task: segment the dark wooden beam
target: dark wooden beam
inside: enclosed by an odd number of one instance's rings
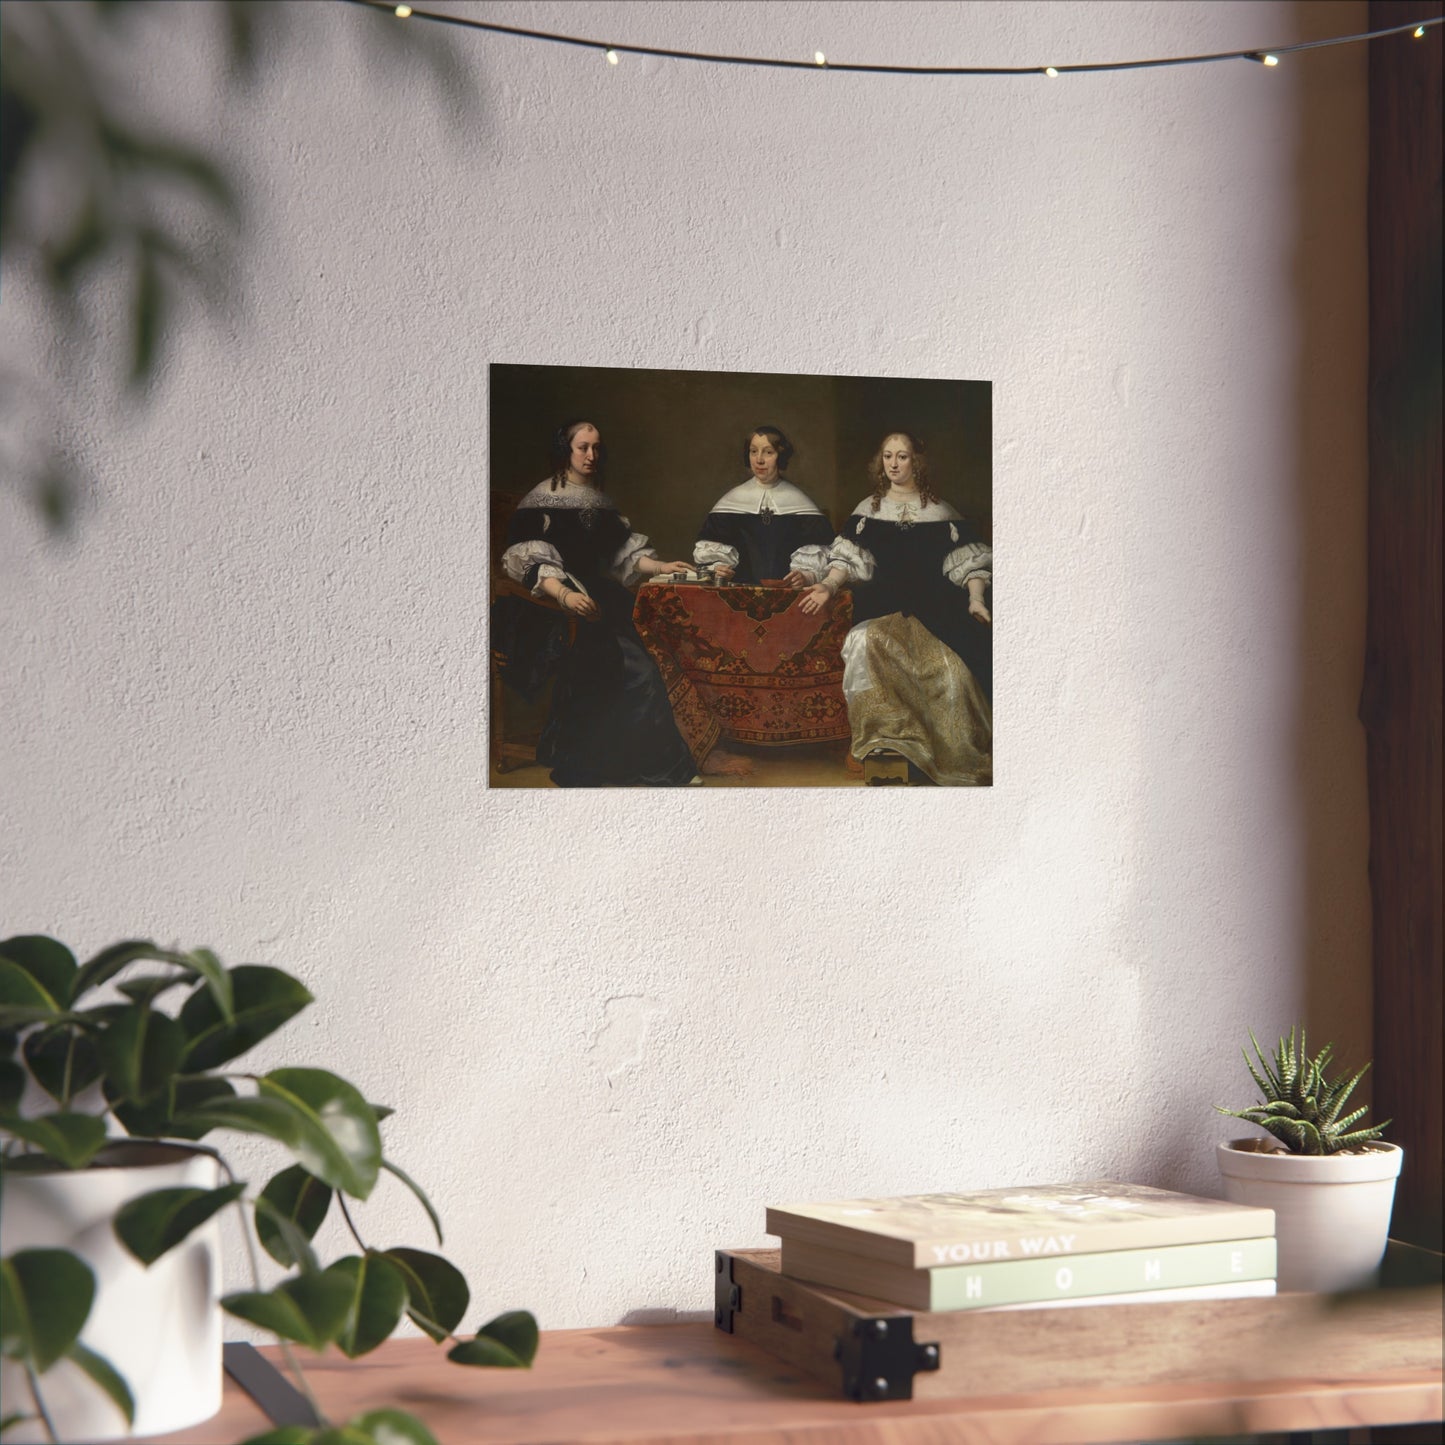
[[[1369,503],[1367,648],[1360,712],[1367,736],[1372,904],[1375,1118],[1394,1118],[1386,1134],[1407,1152],[1392,1224],[1396,1236],[1440,1250],[1442,1239],[1442,875],[1442,444],[1442,30],[1437,28],[1418,41],[1405,34],[1369,45]],[[1371,29],[1440,16],[1440,0],[1371,0]]]

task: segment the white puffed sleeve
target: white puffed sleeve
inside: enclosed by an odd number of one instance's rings
[[[625,587],[632,587],[640,581],[644,575],[638,564],[643,557],[656,557],[656,552],[645,535],[633,532],[613,559],[610,569],[611,575]],[[624,525],[630,525],[626,519],[622,518]]]
[[[951,583],[963,588],[969,580],[976,578],[990,584],[992,560],[991,548],[987,543],[971,542],[958,547],[946,556],[943,563],[944,574]]]
[[[545,595],[541,583],[548,578],[563,579],[566,574],[560,554],[552,544],[539,540],[528,540],[506,548],[501,560],[504,573],[515,582],[525,585],[527,575],[534,566],[540,568],[532,592],[534,596]]]
[[[834,539],[826,559],[829,568],[839,568],[847,573],[847,580],[850,584],[865,583],[871,580],[875,571],[876,563],[872,553],[840,535]]]
[[[801,572],[810,577],[813,583],[821,581],[829,569],[829,547],[814,544],[810,544],[799,548],[791,554],[790,568]]]
[[[700,539],[695,545],[693,555],[694,562],[698,567],[723,564],[736,570],[739,558],[738,548],[719,542]]]

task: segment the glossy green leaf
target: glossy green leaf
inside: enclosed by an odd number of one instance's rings
[[[437,1445],[435,1438],[422,1421],[409,1413],[394,1409],[386,1408],[368,1412],[348,1422],[348,1427],[359,1431],[376,1445]]]
[[[175,962],[177,957],[169,950],[161,949],[150,940],[127,940],[109,946],[98,953],[81,967],[74,981],[71,997],[73,1002],[91,990],[104,984],[132,963],[143,960],[163,962]]]
[[[95,1278],[89,1267],[75,1255],[62,1249],[32,1249],[19,1251],[0,1262],[0,1301],[5,1322],[0,1334],[6,1356],[26,1358],[41,1375],[70,1350],[88,1318],[95,1292]]]
[[[363,1432],[352,1424],[341,1426],[331,1426],[318,1430],[312,1437],[311,1445],[376,1445],[373,1436]]]
[[[189,967],[204,980],[223,1019],[228,1022],[234,1019],[232,978],[213,950],[197,947],[186,954]]]
[[[311,1445],[318,1431],[313,1427],[294,1425],[287,1425],[274,1428],[258,1435],[248,1437],[241,1445]]]
[[[448,1359],[459,1364],[505,1368],[530,1367],[538,1345],[539,1335],[535,1318],[527,1311],[511,1311],[498,1316],[481,1328],[473,1339],[461,1342],[448,1352]]]
[[[384,1158],[381,1161],[381,1167],[399,1179],[418,1199],[432,1224],[439,1247],[443,1243],[442,1226],[438,1215],[426,1194],[411,1178],[392,1162]]]
[[[395,1113],[395,1109],[389,1106],[372,1103],[371,1107],[379,1124],[380,1123]]]
[[[42,1088],[59,1102],[73,1098],[96,1081],[103,1071],[93,1037],[73,1026],[35,1030],[26,1036],[23,1046],[23,1056],[30,1071]]]
[[[184,1240],[222,1208],[240,1196],[246,1186],[237,1181],[210,1191],[195,1187],[176,1187],[151,1191],[130,1200],[118,1210],[112,1222],[115,1233],[132,1255],[148,1266]]]
[[[70,1002],[78,970],[75,958],[68,947],[49,937],[38,935],[18,935],[0,941],[0,956],[16,965],[29,974],[57,1004],[63,1007]]]
[[[19,1288],[7,1261],[0,1261],[0,1357],[24,1360],[28,1350],[29,1338],[29,1325]]]
[[[67,1353],[67,1357],[74,1363],[98,1386],[105,1392],[123,1415],[128,1425],[134,1426],[134,1402],[126,1382],[105,1357],[91,1350],[77,1340]]]
[[[116,1089],[108,1086],[104,1092],[113,1112],[130,1135],[137,1137],[200,1140],[211,1126],[207,1124],[184,1122],[184,1116],[217,1098],[233,1098],[236,1094],[234,1087],[225,1079],[203,1076],[194,1078],[178,1077],[154,1099],[141,1104],[124,1100]]]
[[[407,1286],[401,1271],[381,1254],[369,1251],[365,1255],[347,1257],[335,1262],[323,1273],[346,1281],[352,1296],[345,1322],[336,1339],[337,1346],[350,1358],[356,1358],[374,1349],[388,1338],[399,1323],[408,1298]]]
[[[169,1137],[197,1140],[205,1133],[205,1129],[191,1130],[175,1117],[206,1106],[217,1100],[237,1097],[235,1088],[225,1078],[203,1077],[179,1077],[174,1081],[171,1091],[173,1117],[168,1130]]]
[[[0,1060],[0,1116],[10,1114],[17,1110],[25,1090],[27,1078],[25,1069],[13,1059],[5,1058]]]
[[[227,1128],[271,1138],[296,1152],[305,1120],[285,1102],[272,1098],[236,1096],[210,1100],[176,1118],[173,1123],[193,1131],[203,1131],[216,1128]]]
[[[184,1004],[178,1016],[189,1040],[183,1066],[187,1072],[205,1071],[235,1058],[276,1030],[312,1002],[312,995],[300,982],[280,970],[262,965],[239,965],[228,974],[233,990],[233,1018],[225,1019],[211,990],[198,990]]]
[[[285,1102],[306,1122],[298,1145],[293,1147],[298,1159],[311,1173],[345,1194],[365,1200],[375,1186],[381,1159],[381,1141],[374,1113],[359,1092],[349,1083],[324,1069],[290,1068],[271,1071],[258,1082],[260,1097]]]
[[[54,998],[21,964],[0,956],[0,1027],[8,1029],[24,1027],[31,1023],[54,1018],[63,1011]]]
[[[336,1189],[364,1198],[365,1178],[326,1125],[338,1123],[333,1117],[324,1122],[316,1111],[278,1087],[258,1096],[216,1100],[185,1116],[178,1122],[187,1127],[227,1128],[264,1135],[284,1144],[308,1171]],[[373,1135],[376,1126],[367,1114]]]
[[[156,1000],[172,990],[191,985],[193,981],[190,975],[178,971],[169,975],[147,975],[139,978],[120,981],[116,986],[117,990],[134,1004],[153,1005]]]
[[[188,1042],[180,1024],[164,1014],[135,1005],[119,1014],[100,1037],[98,1045],[101,1060],[106,1072],[127,1099],[142,1103],[155,1097],[168,1086],[179,1069]]]
[[[306,1241],[312,1240],[328,1214],[334,1191],[299,1165],[293,1165],[273,1176],[259,1196],[279,1215],[290,1222]],[[288,1239],[274,1215],[258,1208],[256,1216],[257,1233],[263,1248],[275,1261],[290,1268],[299,1262],[294,1247],[294,1239]]]
[[[267,1229],[271,1231],[284,1249],[290,1255],[292,1265],[306,1274],[320,1273],[320,1265],[307,1237],[288,1216],[277,1209],[266,1198],[258,1196],[252,1204],[259,1234],[265,1219]]]
[[[220,1303],[227,1312],[280,1336],[319,1350],[334,1339],[345,1323],[352,1303],[352,1291],[346,1278],[324,1272],[287,1281],[270,1292],[243,1292],[225,1296]]]
[[[13,1028],[0,1028],[0,1058],[13,1058],[16,1053],[19,1043],[19,1033]]]
[[[464,1316],[470,1300],[469,1288],[463,1275],[447,1260],[437,1255],[409,1248],[393,1248],[385,1252],[387,1258],[401,1270],[408,1292],[408,1316],[432,1339],[439,1342],[453,1332]]]
[[[47,1155],[72,1169],[84,1167],[107,1141],[104,1120],[94,1115],[66,1112],[57,1112],[33,1118],[10,1116],[0,1119],[0,1128],[40,1149]]]
[[[482,1327],[478,1333],[500,1343],[514,1354],[529,1367],[535,1356],[539,1341],[539,1329],[534,1316],[528,1311],[505,1311]]]

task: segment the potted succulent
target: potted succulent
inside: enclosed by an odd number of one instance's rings
[[[248,1074],[236,1061],[313,1001],[300,981],[269,965],[226,966],[207,948],[179,951],[136,940],[115,944],[80,965],[67,947],[49,937],[23,936],[0,941],[0,1430],[7,1440],[102,1440],[178,1429],[210,1417],[221,1405],[221,1310],[275,1334],[309,1398],[288,1342],[360,1356],[387,1339],[405,1315],[461,1365],[529,1366],[537,1345],[537,1325],[527,1311],[503,1313],[464,1339],[454,1334],[470,1306],[463,1276],[440,1254],[404,1246],[377,1248],[361,1238],[346,1200],[365,1200],[385,1173],[413,1192],[442,1245],[441,1225],[426,1195],[384,1152],[379,1124],[392,1111],[369,1102],[346,1080],[326,1070],[299,1066]],[[229,1130],[266,1137],[284,1149],[292,1161],[257,1189],[237,1178],[212,1141]],[[249,1257],[252,1288],[217,1299],[220,1210],[239,1210]],[[345,1440],[432,1445],[424,1423],[401,1411],[380,1409],[345,1424]],[[323,1268],[311,1242],[334,1207],[357,1249]],[[290,1274],[266,1288],[260,1276],[255,1243]],[[304,1445],[313,1431],[287,1427],[287,1445]]]
[[[1258,1069],[1245,1050],[1245,1061],[1262,1098],[1243,1110],[1218,1107],[1218,1112],[1259,1125],[1269,1135],[1220,1142],[1217,1154],[1226,1198],[1275,1210],[1278,1251],[1278,1285],[1283,1290],[1336,1291],[1366,1286],[1383,1258],[1403,1151],[1380,1137],[1390,1121],[1371,1127],[1356,1127],[1368,1111],[1368,1105],[1345,1112],[1345,1106],[1370,1064],[1348,1077],[1330,1078],[1326,1071],[1334,1051],[1329,1043],[1313,1059],[1308,1054],[1304,1026],[1280,1039],[1272,1060],[1266,1059],[1251,1032]]]

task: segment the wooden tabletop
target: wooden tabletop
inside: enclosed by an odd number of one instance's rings
[[[575,1442],[580,1445],[972,1445],[1058,1445],[1333,1429],[1441,1419],[1443,1411],[1440,1370],[1379,1371],[1366,1378],[1324,1377],[1307,1381],[1179,1384],[1127,1389],[1061,1391],[856,1405],[830,1396],[825,1387],[764,1352],[705,1323],[547,1331],[530,1372],[455,1367],[428,1340],[393,1340],[359,1361],[298,1351],[320,1406],[336,1422],[381,1405],[406,1409],[424,1420],[442,1445],[522,1445],[526,1442]],[[203,1425],[161,1438],[168,1445],[221,1445],[264,1430],[269,1422],[229,1378],[221,1414]],[[279,1364],[274,1349],[261,1352]]]

